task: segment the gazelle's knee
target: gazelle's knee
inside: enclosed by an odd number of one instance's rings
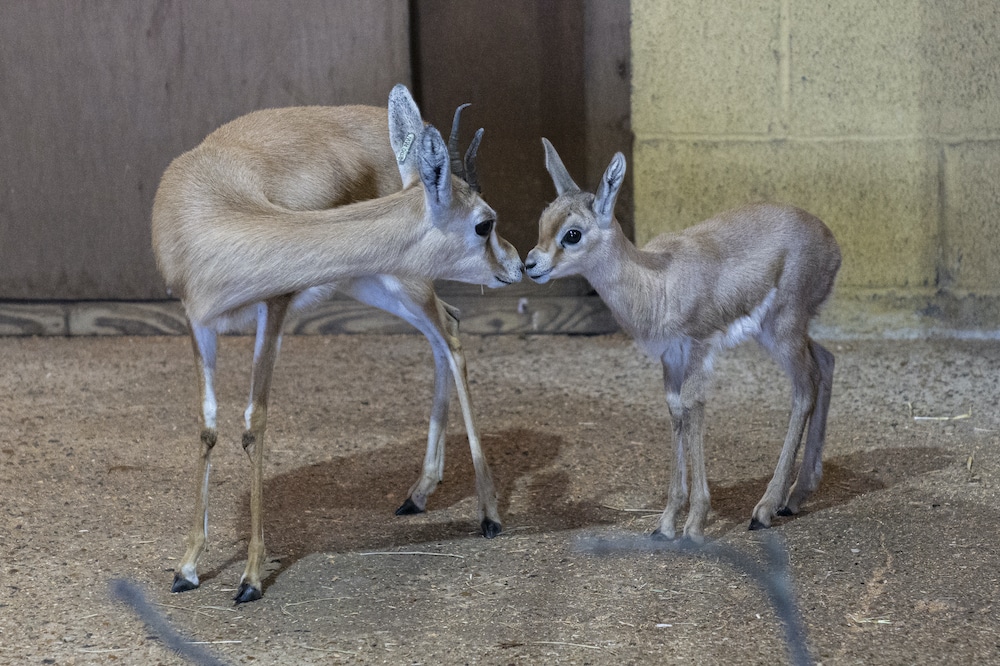
[[[257,442],[257,438],[254,432],[250,431],[243,432],[242,441],[242,447],[248,455],[252,455]]]
[[[217,442],[217,430],[214,428],[206,428],[201,431],[200,436],[201,441],[204,446],[206,451],[209,451],[213,449]]]

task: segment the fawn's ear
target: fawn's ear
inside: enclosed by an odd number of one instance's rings
[[[542,138],[542,142],[545,150],[545,164],[546,168],[553,180],[558,195],[560,196],[566,193],[580,192],[580,189],[572,179],[555,149],[552,145],[546,138]]]
[[[439,226],[447,221],[446,211],[451,206],[452,192],[450,158],[447,146],[438,130],[432,126],[427,126],[421,135],[419,148],[413,152],[418,153],[419,175],[425,190],[425,198],[435,224]]]
[[[605,229],[610,226],[614,218],[614,208],[626,171],[626,160],[622,153],[618,152],[613,157],[609,165],[603,175],[601,183],[595,195],[593,210],[600,228]]]
[[[388,103],[388,121],[391,147],[394,152],[404,188],[416,183],[420,177],[420,168],[418,162],[418,143],[423,133],[424,124],[419,110],[408,89],[403,84],[397,84],[390,93]]]

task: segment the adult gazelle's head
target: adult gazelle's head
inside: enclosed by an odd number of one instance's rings
[[[497,288],[521,280],[523,267],[515,248],[498,234],[496,227],[496,213],[481,196],[476,166],[476,155],[484,130],[478,129],[463,158],[458,149],[458,132],[461,113],[468,103],[456,109],[448,144],[433,126],[425,125],[409,91],[403,85],[397,85],[390,94],[388,111],[390,138],[404,188],[422,186],[425,196],[424,218],[431,223],[424,239],[427,245],[421,252],[433,248],[434,261],[426,267],[427,275]]]

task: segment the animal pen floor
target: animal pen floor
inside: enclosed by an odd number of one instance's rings
[[[669,429],[658,367],[622,336],[464,337],[477,422],[500,490],[504,533],[492,541],[478,536],[470,460],[456,400],[451,413],[445,480],[420,516],[395,517],[422,462],[432,385],[431,355],[422,336],[288,336],[276,371],[269,418],[265,535],[272,562],[262,601],[234,607],[230,601],[245,561],[249,463],[239,445],[252,342],[247,336],[222,339],[219,370],[220,436],[211,483],[210,549],[201,561],[202,588],[181,595],[168,593],[193,500],[198,398],[190,344],[185,337],[0,338],[0,664],[184,664],[124,606],[108,597],[111,578],[134,580],[171,624],[228,663],[513,664],[775,664],[788,659],[775,613],[754,581],[715,558],[645,553],[599,557],[578,550],[581,535],[647,535],[665,501],[671,463]],[[813,656],[824,664],[1000,663],[1000,549],[998,543],[1000,460],[1000,344],[980,342],[830,341],[837,363],[822,485],[799,517],[778,520],[773,532],[784,538]],[[719,359],[707,410],[706,446],[713,507],[707,536],[759,558],[761,533],[747,531],[748,518],[772,473],[787,420],[788,384],[772,362],[746,346]]]

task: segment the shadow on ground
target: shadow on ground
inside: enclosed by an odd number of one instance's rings
[[[954,461],[954,456],[943,448],[929,447],[911,448],[887,448],[866,450],[827,459],[823,465],[823,477],[816,493],[805,503],[801,512],[796,516],[777,518],[773,524],[778,525],[818,511],[845,504],[864,494],[889,488],[930,472],[942,469]],[[712,488],[712,507],[718,519],[733,523],[748,522],[752,510],[763,494],[770,480],[769,476]]]
[[[419,475],[425,442],[421,440],[301,467],[268,479],[264,489],[265,533],[268,552],[280,556],[279,566],[266,576],[265,587],[302,558],[315,553],[394,549],[432,541],[479,537],[478,519],[475,512],[474,470],[464,435],[447,437],[444,478],[428,501],[427,513],[419,517],[395,516],[394,509],[406,499],[408,489]],[[564,445],[562,437],[515,428],[483,436],[483,448],[494,475],[500,500],[499,509],[506,526],[527,523],[541,530],[569,530],[613,522],[607,511],[593,501],[567,501],[568,473],[546,469],[558,457]],[[521,480],[525,481],[524,495],[532,498],[527,511],[510,514],[510,498]],[[246,535],[234,557],[215,570],[204,572],[203,579],[208,580],[229,565],[245,558],[244,552]],[[250,525],[248,491],[242,496],[239,523],[242,532]],[[452,519],[439,518],[440,513],[448,513]]]
[[[268,552],[279,556],[265,579],[265,587],[301,559],[316,553],[398,549],[421,543],[479,536],[475,507],[474,472],[464,435],[448,436],[445,477],[429,501],[425,517],[393,516],[394,509],[406,498],[406,492],[419,473],[424,444],[422,440],[306,466],[272,477],[265,485],[265,529]],[[544,531],[570,530],[612,524],[616,517],[596,499],[567,500],[568,473],[548,469],[566,445],[561,437],[516,427],[485,436],[483,445],[497,481],[501,513],[506,525],[527,524]],[[812,513],[848,503],[863,494],[883,490],[953,463],[953,456],[940,447],[872,449],[827,459],[821,486],[798,516],[775,519],[776,526]],[[724,532],[746,521],[771,477],[763,477],[711,488],[717,531]],[[532,499],[515,514],[509,513],[511,495],[521,480],[527,480],[521,494]],[[224,568],[244,558],[245,540],[230,559],[217,570],[204,572],[207,581]],[[245,493],[238,521],[242,529],[249,525],[249,493]]]

